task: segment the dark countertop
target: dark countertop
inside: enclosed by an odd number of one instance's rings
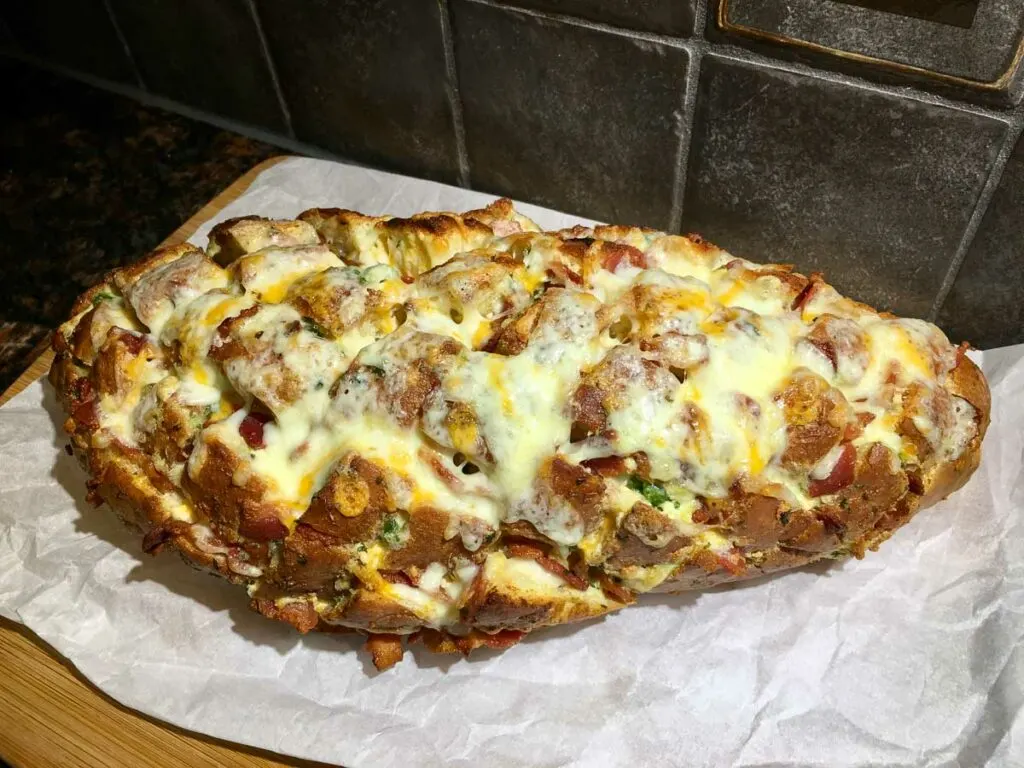
[[[64,78],[0,56],[0,79],[5,85],[0,132],[0,392],[28,365],[30,353],[68,314],[75,298],[110,269],[139,259],[242,173],[267,158],[283,152],[278,148]]]

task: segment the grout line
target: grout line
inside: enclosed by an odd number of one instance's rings
[[[715,0],[698,0],[695,4],[694,25],[692,35],[696,41],[706,41],[706,26],[709,4]]]
[[[674,178],[668,232],[676,233],[681,231],[686,184],[688,175],[690,155],[694,130],[698,87],[703,58],[703,54],[699,52],[690,52],[679,121],[679,140],[675,162]]]
[[[1024,127],[1019,120],[1011,126],[994,161],[988,178],[980,193],[956,251],[955,251],[943,280],[937,292],[927,318],[931,322],[935,323],[961,269],[983,219],[997,190],[1010,157],[1022,135]]]
[[[466,141],[462,99],[460,90],[454,46],[454,37],[452,29],[452,9],[449,0],[439,0],[442,43],[444,51],[447,79],[446,91],[452,116],[457,155],[459,187],[471,189],[470,174],[470,165]]]
[[[265,129],[208,112],[141,89],[62,66],[30,55],[8,50],[0,53],[8,57],[56,74],[83,82],[88,85],[132,99],[144,105],[162,109],[278,147],[292,153],[317,158],[344,162],[348,164],[365,166],[364,163],[332,153],[322,148]]]
[[[691,42],[689,38],[676,37],[657,33],[623,28],[604,23],[558,13],[544,11],[512,5],[500,0],[464,0],[468,2],[490,7],[514,14],[533,17],[615,35],[622,37],[627,37],[674,47],[686,47],[685,43]]]
[[[122,46],[136,80],[138,87],[144,91],[147,90],[147,86],[143,78],[137,62],[114,12],[109,0],[102,0],[103,4],[116,35]]]
[[[246,0],[250,15],[255,25],[265,61],[268,67],[272,83],[285,123],[289,138],[295,139],[296,135],[293,126],[291,112],[283,93],[277,73],[275,64],[264,31],[261,18],[254,0]]]
[[[697,94],[705,50],[700,44],[704,39],[704,32],[708,3],[703,0],[696,0],[692,34],[694,42],[688,49],[688,65],[684,88],[679,125],[680,134],[675,163],[669,223],[666,231],[673,233],[681,232],[684,212],[686,188],[688,180],[696,117]]]

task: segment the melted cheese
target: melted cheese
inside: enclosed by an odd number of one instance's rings
[[[325,246],[309,246],[297,248],[270,248],[239,258],[233,266],[243,287],[263,302],[276,303],[283,300],[293,282],[308,274],[342,266],[342,262]]]
[[[324,246],[274,247],[239,258],[231,268],[231,285],[218,268],[201,270],[197,282],[166,297],[145,295],[145,282],[135,291],[134,304],[145,307],[152,336],[175,353],[164,393],[212,414],[185,468],[172,468],[175,480],[203,464],[209,439],[221,440],[239,458],[234,483],[259,478],[287,525],[295,525],[341,458],[353,452],[384,467],[394,502],[410,514],[427,504],[449,515],[448,535],[475,551],[502,523],[525,519],[567,551],[577,545],[590,562],[599,562],[616,526],[644,496],[626,485],[627,477],[605,478],[601,504],[606,518],[587,537],[572,505],[546,498],[537,477],[556,454],[573,464],[600,457],[646,453],[652,477],[670,498],[659,510],[693,545],[725,556],[734,546],[728,538],[692,521],[704,498],[726,496],[737,478],[755,478],[784,487],[792,503],[809,509],[817,503],[804,492],[809,473],[782,469],[787,425],[776,397],[798,368],[807,368],[840,390],[859,412],[875,416],[853,445],[883,444],[905,459],[913,459],[897,431],[899,397],[891,392],[914,383],[934,388],[951,365],[942,334],[921,321],[882,318],[822,286],[800,312],[790,311],[791,289],[772,276],[749,280],[749,263],[687,238],[629,230],[616,234],[644,252],[649,269],[622,264],[613,272],[581,257],[585,285],[565,285],[518,355],[497,355],[480,349],[525,297],[541,289],[553,265],[573,265],[559,238],[541,232],[493,239],[459,232],[443,242],[381,226],[387,218],[364,218],[349,225],[342,246],[349,268]],[[638,367],[647,353],[634,341],[636,335],[680,334],[693,359],[676,385],[652,388],[641,371],[622,385],[601,436],[572,444],[572,399],[581,379],[621,343],[634,346]],[[377,544],[359,553],[354,575],[436,628],[458,621],[457,603],[477,575],[477,566],[430,564],[415,587],[386,582],[376,572],[385,555]],[[479,248],[459,263],[460,286],[473,286],[473,265],[499,254],[520,259],[484,312],[464,296],[397,280],[398,271],[415,275],[470,247]],[[574,590],[535,561],[491,552],[481,565],[488,581],[517,591],[607,605],[601,589]],[[138,425],[153,419],[159,402],[155,391],[145,389],[169,373],[158,365],[135,361],[130,372],[134,388],[122,402],[107,396],[99,405],[104,429],[130,442]],[[829,357],[806,339],[810,323],[827,312],[857,325],[867,340],[866,363],[840,360],[838,375]],[[410,363],[429,361],[430,389],[409,426],[401,424],[383,394]],[[322,298],[363,291],[337,312],[346,332],[336,339],[320,338],[289,303],[309,289]],[[916,414],[913,424],[949,457],[959,456],[974,434],[974,409],[960,400],[949,428]],[[237,326],[254,352],[217,362],[208,355],[220,324],[255,305],[260,310]],[[415,331],[456,340],[462,347],[443,364],[402,348]],[[622,569],[623,583],[641,592],[671,577],[675,563]],[[249,447],[238,431],[256,399],[275,414],[263,429],[263,446]],[[454,454],[481,457],[476,475],[462,472]],[[815,467],[811,477],[826,477],[841,453],[834,451]],[[275,396],[282,375],[295,379],[288,397]],[[456,402],[473,418],[445,421]],[[366,300],[368,284],[384,297],[383,307]],[[179,504],[171,516],[191,521],[191,510]],[[629,329],[613,337],[610,324],[622,318]],[[121,327],[137,325],[122,309]]]

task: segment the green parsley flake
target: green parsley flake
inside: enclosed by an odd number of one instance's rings
[[[653,506],[659,508],[671,500],[668,494],[660,484],[645,480],[637,475],[631,475],[627,482],[627,487],[639,493]]]
[[[98,306],[101,302],[116,299],[116,297],[112,294],[104,292],[101,292],[92,297],[91,301],[94,306]]]
[[[390,549],[394,549],[402,547],[408,538],[408,530],[406,521],[400,515],[388,515],[383,520],[380,532],[379,537]]]
[[[303,318],[303,324],[306,329],[315,335],[321,338],[327,338],[329,333],[320,325],[311,319],[309,318]]]

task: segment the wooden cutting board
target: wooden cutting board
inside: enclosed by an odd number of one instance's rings
[[[164,724],[119,705],[85,680],[69,662],[23,626],[0,618],[0,756],[16,768],[121,766],[142,768],[174,766],[226,766],[230,767],[315,766],[322,764],[288,758],[260,750],[231,744]],[[240,196],[261,172],[287,158],[275,157],[261,163],[232,183],[164,241],[161,246],[183,243],[203,224]],[[47,373],[54,357],[47,341],[24,373],[0,396],[0,405]]]

